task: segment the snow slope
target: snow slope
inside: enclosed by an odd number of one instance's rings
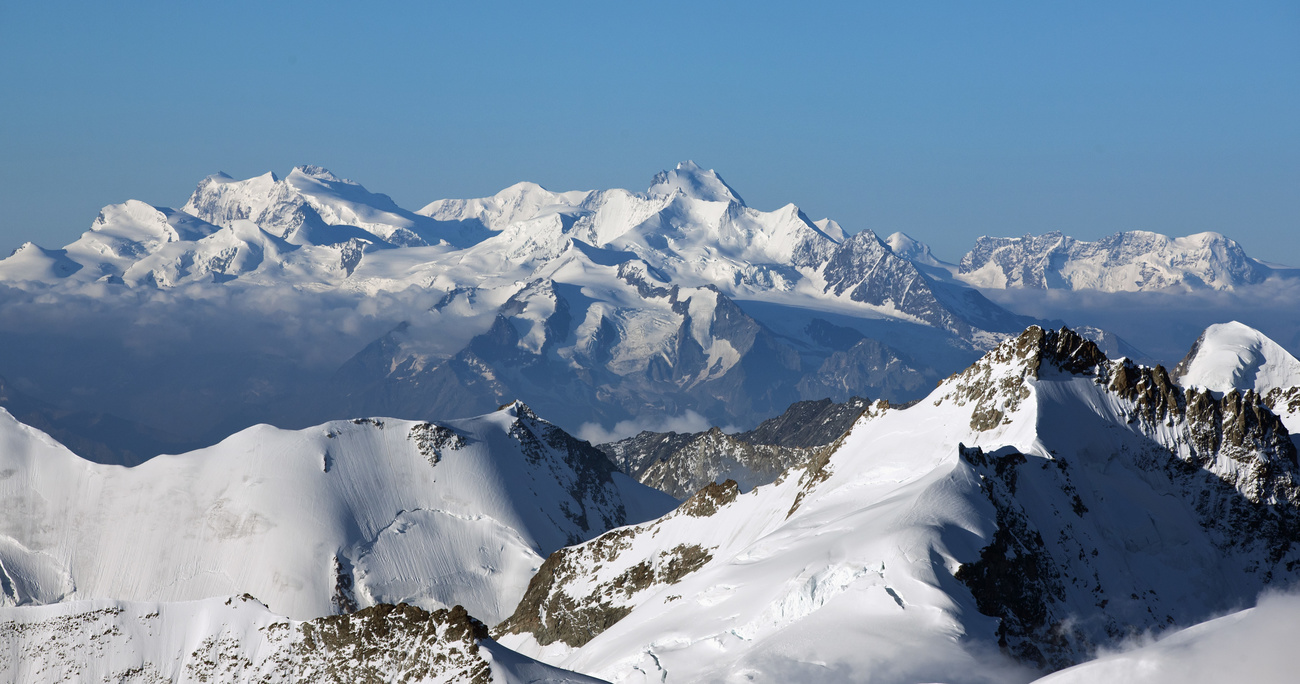
[[[1208,326],[1173,372],[1175,379],[1184,385],[1201,387],[1218,393],[1251,390],[1264,397],[1265,402],[1280,416],[1292,433],[1300,434],[1300,361],[1264,334],[1246,325],[1234,321]]]
[[[463,605],[475,616],[494,623],[510,612],[542,558],[562,546],[587,539],[610,528],[662,514],[676,501],[613,470],[601,453],[542,420],[518,402],[481,417],[435,424],[385,419],[342,420],[295,432],[262,425],[244,430],[212,447],[177,456],[162,455],[133,468],[100,465],[79,458],[48,437],[0,413],[0,605],[42,604],[81,599],[178,601],[249,592],[280,614],[306,619],[380,603],[406,602],[429,609]]]
[[[1185,385],[1201,387],[1217,392],[1251,389],[1263,394],[1279,388],[1283,389],[1300,386],[1300,361],[1275,342],[1255,329],[1235,321],[1211,326],[1206,329],[1174,372],[1175,378]]]
[[[555,664],[616,681],[1019,681],[1087,659],[1097,649],[1136,631],[1190,625],[1250,600],[1266,585],[1284,586],[1296,580],[1300,537],[1289,523],[1300,502],[1295,446],[1256,394],[1229,393],[1222,398],[1172,385],[1164,371],[1106,359],[1093,344],[1067,330],[1049,333],[1033,327],[942,384],[920,404],[901,410],[875,406],[842,440],[772,484],[741,494],[733,483],[709,486],[663,519],[617,530],[552,555],[534,578],[514,615],[497,628],[502,643]]]
[[[189,682],[346,683],[379,681],[427,684],[457,682],[524,684],[541,681],[595,684],[597,680],[550,667],[509,651],[487,637],[487,629],[459,607],[429,613],[411,606],[375,606],[350,615],[299,621],[277,616],[254,598],[245,596],[172,603],[106,601],[80,601],[40,607],[0,607],[0,680],[38,684],[75,681]]]

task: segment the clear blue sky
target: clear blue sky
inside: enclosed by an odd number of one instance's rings
[[[687,158],[718,170],[751,204],[767,210],[794,201],[815,218],[830,215],[851,230],[906,231],[954,260],[981,234],[1014,235],[1059,229],[1085,239],[1134,228],[1179,235],[1213,229],[1238,239],[1255,256],[1300,266],[1300,2],[1034,2],[744,3],[670,2],[642,3],[23,2],[3,0],[0,17],[0,251],[28,240],[59,247],[87,228],[101,205],[132,199],[179,207],[201,177],[220,170],[241,178],[306,162],[323,165],[415,209],[435,198],[485,195],[523,179],[555,189],[645,188],[654,172]]]

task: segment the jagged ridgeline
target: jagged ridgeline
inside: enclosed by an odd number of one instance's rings
[[[666,517],[611,532],[552,554],[530,584],[514,614],[495,629],[502,642],[525,653],[548,653],[557,664],[617,681],[644,673],[673,680],[798,671],[815,660],[852,673],[888,668],[902,679],[928,680],[959,670],[970,682],[1020,679],[973,655],[983,643],[1037,671],[1050,671],[1079,662],[1134,635],[1190,625],[1251,602],[1262,589],[1291,587],[1300,576],[1300,474],[1294,441],[1266,397],[1251,389],[1215,390],[1178,386],[1164,369],[1111,358],[1073,331],[1033,328],[1004,343],[908,409],[870,406],[841,438],[769,484],[745,492],[733,481],[709,484]]]
[[[853,396],[847,402],[835,403],[829,399],[797,402],[779,416],[766,420],[753,430],[728,435],[718,428],[694,433],[656,432],[645,431],[633,437],[598,446],[619,468],[639,481],[683,500],[707,484],[732,480],[745,490],[774,481],[784,470],[813,458],[819,449],[832,443],[847,431],[868,406],[868,400]]]

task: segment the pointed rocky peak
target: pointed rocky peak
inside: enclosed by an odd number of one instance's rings
[[[1038,326],[1031,326],[1020,335],[1005,341],[968,368],[944,383],[948,391],[934,403],[953,401],[957,406],[972,406],[971,428],[980,431],[987,431],[1011,422],[1011,416],[1031,394],[1027,381],[1039,378],[1044,368],[1051,367],[1065,373],[1084,375],[1101,372],[1098,367],[1106,368],[1108,361],[1095,344],[1067,328],[1056,331],[1045,330]]]
[[[520,419],[525,419],[533,421],[543,421],[526,403],[517,399],[499,406],[498,411],[504,412],[508,415]]]
[[[706,170],[689,160],[678,164],[674,170],[661,172],[655,176],[647,192],[649,196],[670,196],[679,192],[685,196],[700,200],[715,202],[732,202],[744,206],[744,200],[712,169]]]
[[[1037,377],[1045,362],[1071,374],[1090,374],[1099,366],[1108,363],[1108,359],[1095,344],[1067,327],[1054,331],[1035,325],[1028,328],[1021,334],[1005,341],[996,348],[989,352],[963,374],[968,373],[982,365],[1008,366],[1024,372],[1028,377]]]
[[[1250,389],[1264,395],[1273,390],[1300,386],[1300,360],[1261,332],[1240,322],[1233,321],[1209,326],[1197,340],[1184,358],[1173,370],[1173,378],[1182,385],[1200,387],[1219,393]]]

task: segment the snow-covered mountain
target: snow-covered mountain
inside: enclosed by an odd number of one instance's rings
[[[1275,342],[1255,329],[1235,321],[1211,326],[1196,341],[1187,355],[1173,371],[1174,378],[1184,385],[1200,387],[1221,393],[1230,391],[1251,389],[1261,394],[1267,394],[1274,390],[1300,386],[1300,361]]]
[[[1249,326],[1234,321],[1211,326],[1200,336],[1186,356],[1173,370],[1174,379],[1184,385],[1204,388],[1217,393],[1250,390],[1262,396],[1271,409],[1281,417],[1290,431],[1300,435],[1300,361],[1271,339]]]
[[[1207,232],[1181,237],[1171,237],[1147,231],[1130,231],[1118,233],[1094,242],[1081,241],[1058,232],[1015,238],[981,237],[953,271],[960,280],[980,288],[1021,288],[1123,291],[1193,290],[1200,289],[1229,290],[1262,282],[1275,274],[1293,274],[1294,270],[1275,267],[1248,256],[1238,243],[1217,233]],[[928,254],[911,249],[924,264]]]
[[[0,263],[0,283],[43,297],[102,301],[130,297],[248,307],[235,318],[251,323],[278,313],[254,292],[280,289],[327,294],[388,325],[388,332],[337,368],[326,393],[314,386],[302,399],[268,403],[261,421],[302,425],[354,414],[438,418],[476,415],[518,396],[569,429],[640,421],[647,426],[694,410],[712,423],[751,426],[799,400],[864,396],[909,401],[1033,320],[1009,313],[956,279],[936,277],[899,255],[868,229],[849,236],[832,220],[812,221],[793,204],[769,212],[751,208],[718,174],[687,161],[656,176],[646,190],[554,192],[523,182],[484,199],[437,200],[414,213],[386,197],[317,167],[297,167],[283,179],[271,174],[240,181],[220,174],[204,179],[179,211],[134,202],[107,207],[88,232],[60,251],[26,245]],[[426,293],[432,305],[380,311],[370,300],[380,293],[411,298],[410,292]]]
[[[733,482],[708,486],[664,518],[614,531],[551,555],[534,578],[513,616],[497,628],[502,643],[544,660],[618,682],[867,680],[887,671],[889,681],[1024,681],[1040,668],[1053,669],[1076,663],[1136,632],[1190,625],[1251,601],[1265,586],[1286,587],[1300,575],[1300,534],[1293,522],[1300,513],[1300,468],[1289,432],[1254,391],[1213,392],[1174,385],[1165,370],[1108,358],[1076,333],[1033,328],[997,348],[909,409],[872,407],[834,447],[768,485],[743,494]],[[994,655],[999,650],[1033,669],[1021,670]]]
[[[181,601],[249,592],[279,614],[304,620],[376,604],[405,602],[430,610],[462,605],[478,618],[494,623],[510,613],[542,559],[560,547],[584,540],[609,529],[661,515],[677,502],[615,471],[603,454],[543,420],[518,401],[478,418],[434,423],[381,419],[344,420],[293,432],[262,425],[242,431],[212,447],[177,456],[159,456],[133,468],[100,465],[77,457],[47,436],[0,413],[0,605],[31,605],[83,599]]]
[[[274,614],[254,598],[244,595],[183,602],[80,601],[40,607],[0,608],[0,680],[30,684],[52,684],[64,682],[239,682],[343,684],[366,682],[529,684],[535,682],[597,684],[598,680],[553,668],[510,651],[489,639],[487,628],[458,606],[429,612],[407,605],[379,605],[350,614],[297,621]]]

